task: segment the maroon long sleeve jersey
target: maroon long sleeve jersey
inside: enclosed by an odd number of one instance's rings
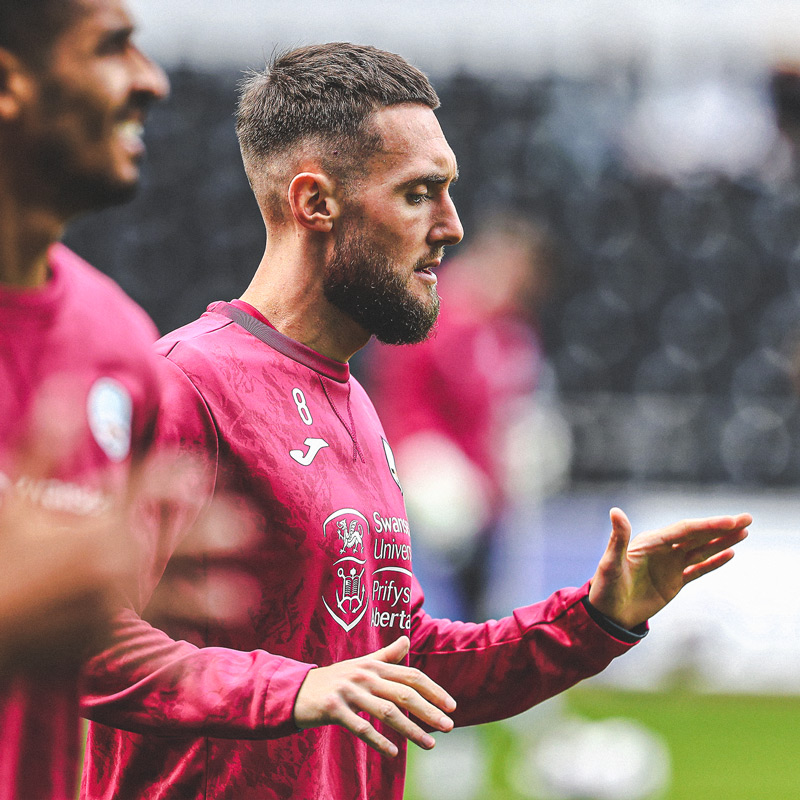
[[[374,723],[400,749],[397,759],[384,758],[346,730],[332,725],[298,732],[292,724],[293,702],[309,669],[367,654],[407,634],[412,643],[408,661],[449,691],[457,699],[456,724],[467,725],[513,715],[599,671],[631,645],[610,635],[591,619],[582,602],[588,588],[568,589],[501,620],[478,624],[432,619],[423,611],[423,595],[412,574],[412,541],[392,452],[370,400],[347,368],[280,334],[246,303],[213,303],[201,318],[162,339],[157,348],[169,363],[159,434],[162,440],[206,455],[216,484],[253,500],[260,536],[242,557],[258,577],[259,590],[250,603],[248,624],[224,629],[210,621],[187,634],[188,641],[175,641],[134,618],[120,626],[118,645],[96,660],[84,709],[91,720],[83,786],[83,798],[253,800],[257,798],[401,800],[405,773],[405,743],[390,727]]]

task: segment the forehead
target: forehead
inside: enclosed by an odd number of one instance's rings
[[[68,0],[70,8],[70,17],[68,23],[59,36],[55,43],[55,49],[68,49],[90,41],[109,32],[133,27],[132,19],[125,5],[122,0]]]
[[[457,164],[455,155],[446,140],[434,112],[428,107],[418,104],[400,104],[386,107],[374,113],[372,120],[374,128],[382,137],[382,147],[372,158],[371,172],[374,176],[376,172],[392,173],[400,183],[406,178],[412,178],[416,175],[437,174],[452,180],[457,176]]]

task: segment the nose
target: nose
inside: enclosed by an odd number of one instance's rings
[[[437,246],[455,245],[462,240],[464,231],[454,204],[449,193],[444,193],[442,200],[442,205],[441,214],[430,234],[431,239],[430,244]]]
[[[168,96],[170,89],[169,81],[164,70],[141,51],[136,49],[136,66],[133,87],[139,93],[148,95],[155,99],[161,100]]]

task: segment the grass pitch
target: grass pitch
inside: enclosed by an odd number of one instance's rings
[[[633,693],[594,688],[575,688],[566,695],[566,713],[588,720],[623,717],[638,722],[661,737],[669,750],[672,767],[670,787],[658,800],[800,800],[800,697],[704,695],[677,691],[666,693]],[[503,722],[476,729],[485,759],[478,796],[485,800],[530,800],[536,797],[530,789],[520,791],[520,782],[512,777],[525,755],[518,731]],[[427,800],[423,792],[415,790],[415,772],[424,754],[410,747],[410,782],[405,800]]]

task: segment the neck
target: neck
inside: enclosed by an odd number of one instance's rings
[[[345,363],[369,341],[370,335],[345,314],[329,303],[324,294],[323,282],[326,253],[315,248],[297,247],[297,239],[290,238],[288,246],[274,233],[270,231],[267,247],[254,277],[241,299],[258,309],[282,334],[309,347],[324,356]]]
[[[44,285],[48,278],[48,263],[47,256],[49,247],[61,238],[67,221],[42,205],[28,204],[10,189],[0,166],[0,284],[23,288],[34,288]]]

